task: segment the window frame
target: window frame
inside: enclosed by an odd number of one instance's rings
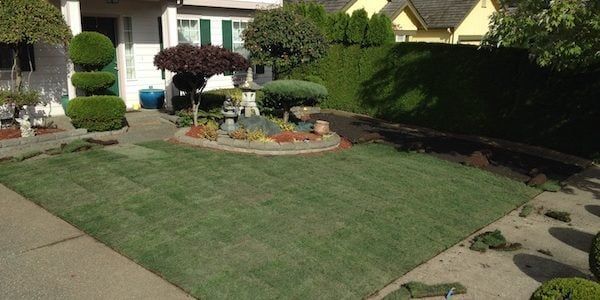
[[[125,70],[126,80],[136,80],[137,78],[136,70],[135,49],[135,44],[133,38],[133,20],[131,16],[123,16],[123,38],[124,50]]]
[[[189,44],[197,46],[200,46],[202,42],[201,33],[200,18],[186,17],[182,16],[178,16],[177,19],[178,44]],[[192,22],[196,22],[197,26],[197,42],[191,41],[193,42],[182,41],[184,40],[180,37],[183,36],[180,31],[180,28],[182,28],[181,23],[183,21]],[[192,32],[194,31],[189,31]]]

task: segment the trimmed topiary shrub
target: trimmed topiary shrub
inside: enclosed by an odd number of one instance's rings
[[[589,263],[591,272],[593,273],[596,278],[596,280],[600,281],[600,231],[595,237],[592,242],[592,244],[589,255]]]
[[[600,284],[592,281],[581,278],[556,278],[548,281],[542,284],[533,294],[530,299],[533,300],[553,300],[566,299],[589,300],[596,300],[600,299]]]
[[[73,85],[77,88],[85,91],[86,95],[102,94],[105,90],[109,88],[114,84],[116,80],[116,76],[109,72],[78,72],[73,74],[71,80]]]
[[[90,97],[78,97],[70,101],[67,108],[67,115],[71,118],[73,125],[77,128],[85,128],[91,131],[103,131],[114,130],[122,128],[124,124],[123,119],[126,111],[126,107],[122,99],[116,96],[92,96]]]
[[[106,36],[96,32],[82,32],[74,37],[70,42],[69,51],[69,56],[74,64],[78,65],[87,70],[95,70],[100,69],[114,60],[115,56],[115,49],[110,39]]]
[[[264,85],[263,90],[264,94],[263,105],[267,107],[284,110],[284,121],[288,123],[289,117],[289,112],[292,107],[300,105],[314,105],[319,103],[328,97],[328,90],[322,85],[312,82],[297,80],[276,80],[268,83]]]

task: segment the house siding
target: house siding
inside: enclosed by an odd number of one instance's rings
[[[139,90],[150,87],[165,89],[166,84],[162,72],[153,65],[154,57],[160,50],[159,23],[163,8],[159,2],[137,1],[121,1],[117,5],[99,1],[80,1],[82,17],[109,17],[116,18],[118,43],[117,50],[117,61],[120,95],[124,100],[129,108],[139,102]],[[68,62],[65,48],[40,44],[35,44],[34,49],[36,68],[34,72],[24,72],[26,86],[41,93],[43,105],[35,107],[36,116],[52,116],[64,114],[60,101],[61,96],[67,94],[67,84]],[[210,19],[211,29],[211,43],[221,47],[223,43],[222,20],[251,20],[254,9],[245,9],[206,7],[185,6],[178,8],[178,18]],[[130,17],[132,24],[133,49],[135,65],[135,78],[128,79],[124,60],[125,54],[123,23],[123,17]],[[230,88],[234,87],[233,76],[218,75],[212,77],[207,84],[207,90],[223,88]],[[11,82],[10,77],[10,71],[0,71],[0,88],[9,88]],[[259,84],[271,80],[272,76],[270,70],[266,67],[265,74],[257,75],[255,79]],[[281,0],[255,1],[239,1],[244,2],[252,2],[266,4],[281,4]],[[58,6],[58,1],[52,2]]]
[[[35,71],[31,72],[23,72],[24,84],[25,88],[39,92],[43,104],[34,108],[30,108],[30,112],[34,113],[34,115],[62,115],[64,112],[60,104],[60,100],[61,96],[67,93],[67,84],[66,80],[67,68],[67,62],[65,54],[65,49],[61,46],[53,46],[41,43],[34,44]],[[11,86],[11,71],[0,71],[0,88],[7,89]]]
[[[493,0],[480,0],[477,4],[467,16],[456,29],[454,34],[455,36],[455,43],[459,43],[461,40],[461,36],[479,36],[483,37],[489,30],[489,24],[491,16],[498,10],[498,4]],[[480,44],[478,41],[470,41],[470,43]],[[485,1],[485,8],[484,4]]]

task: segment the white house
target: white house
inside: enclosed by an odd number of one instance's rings
[[[138,101],[138,93],[141,88],[165,88],[168,95],[173,93],[169,72],[162,72],[153,65],[154,56],[164,47],[170,47],[182,43],[190,43],[200,45],[209,44],[221,46],[241,53],[245,53],[241,33],[251,19],[254,12],[259,9],[282,5],[282,0],[48,0],[60,9],[74,36],[83,31],[98,31],[110,37],[115,46],[117,54],[115,64],[104,69],[114,72],[118,79],[112,90],[126,101],[128,108]],[[70,83],[70,76],[72,68],[62,47],[36,44],[29,48],[30,52],[32,71],[25,72],[24,77],[29,88],[41,92],[46,105],[36,108],[38,112],[47,115],[60,115],[64,113],[59,101],[62,95],[74,98],[76,91]],[[0,45],[0,87],[7,87],[10,83],[11,53]],[[228,88],[233,86],[233,75],[220,75],[210,79],[206,89]],[[255,71],[259,81],[271,77],[263,68],[259,67]]]

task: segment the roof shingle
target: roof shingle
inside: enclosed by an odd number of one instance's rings
[[[384,6],[380,12],[391,18],[392,18],[397,14],[399,10],[403,9],[407,4],[408,6],[408,1],[406,0],[391,0]]]
[[[425,21],[429,28],[442,28],[455,27],[460,24],[475,5],[478,0],[411,0],[417,10]]]

